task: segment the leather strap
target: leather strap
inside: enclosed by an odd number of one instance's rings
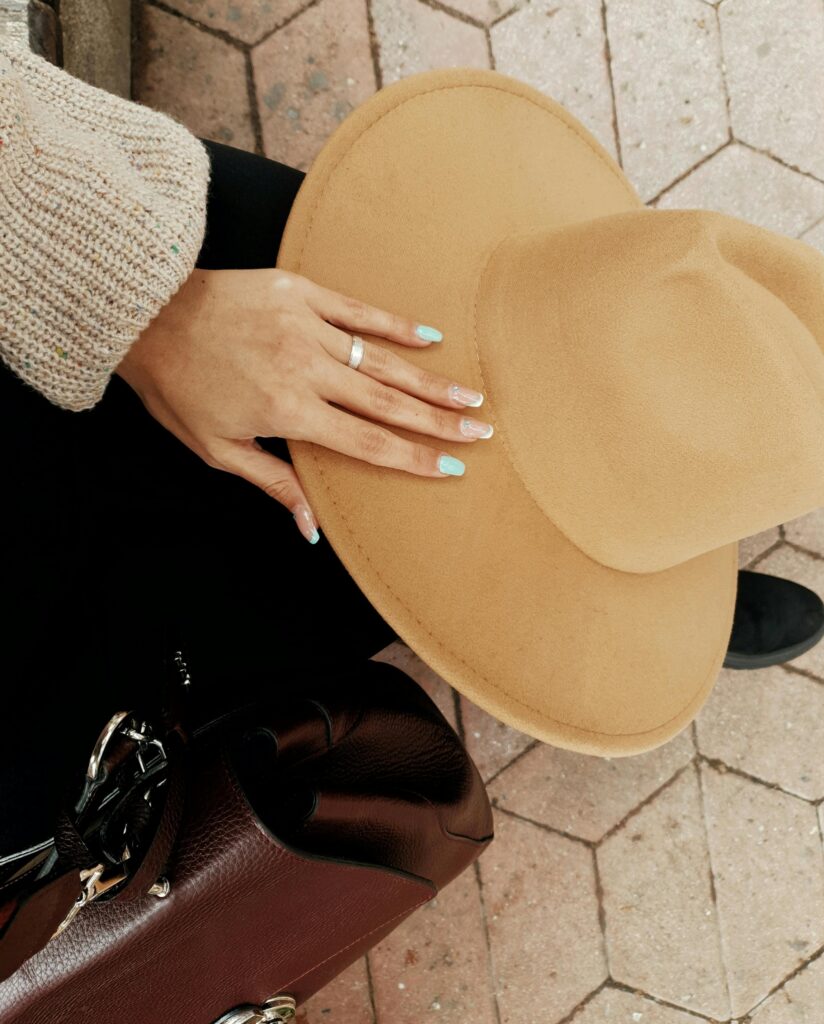
[[[164,806],[156,831],[139,867],[123,889],[116,894],[115,899],[127,901],[142,897],[159,877],[168,862],[178,834],[183,814],[187,772],[186,743],[180,733],[176,730],[167,736],[168,771]]]

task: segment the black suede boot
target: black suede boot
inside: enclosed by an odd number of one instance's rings
[[[824,636],[824,604],[818,595],[804,586],[783,578],[741,570],[738,575],[738,587],[732,632],[724,667],[738,669],[754,669],[782,663],[797,657],[809,650]]]

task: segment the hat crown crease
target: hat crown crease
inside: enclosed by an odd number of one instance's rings
[[[713,211],[639,209],[608,215],[560,228],[507,236],[490,252],[479,280],[475,314],[475,345],[496,431],[522,484],[547,517],[582,551],[605,566],[631,573],[655,573],[824,505],[824,256],[803,243]]]

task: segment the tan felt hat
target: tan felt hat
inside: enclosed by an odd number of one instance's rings
[[[370,601],[418,655],[462,693],[501,720],[551,744],[610,757],[644,751],[667,741],[693,718],[711,690],[728,646],[736,590],[737,540],[824,505],[824,256],[802,243],[716,212],[647,210],[613,159],[567,111],[525,84],[494,72],[458,68],[415,75],[380,91],[342,122],[307,173],[288,221],[277,264],[345,294],[441,328],[445,341],[422,349],[404,349],[373,337],[411,362],[485,393],[483,416],[496,427],[494,438],[467,447],[399,431],[464,459],[466,475],[440,482],[350,458],[309,442],[290,442],[293,462],[328,540]]]

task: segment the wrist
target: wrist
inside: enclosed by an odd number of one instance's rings
[[[196,269],[150,322],[133,342],[113,372],[122,378],[136,390],[142,391],[153,375],[151,368],[162,361],[168,364],[175,350],[170,343],[175,336],[180,337],[185,324],[191,317],[191,293],[192,285],[202,284],[204,271]]]
[[[136,391],[140,393],[144,390],[149,377],[148,368],[151,361],[151,351],[153,347],[153,341],[159,329],[157,317],[138,337],[131,345],[113,372],[124,380]]]

